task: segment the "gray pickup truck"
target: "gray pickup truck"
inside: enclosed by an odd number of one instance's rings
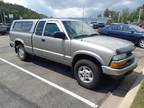
[[[135,48],[135,47],[131,42],[115,38],[109,37],[101,36],[94,30],[86,24],[82,22],[77,20],[65,19],[42,19],[38,20],[14,20],[10,30],[10,46],[14,47],[16,52],[21,60],[26,60],[29,55],[34,55],[42,57],[52,61],[58,62],[67,65],[71,67],[74,72],[75,77],[79,84],[87,88],[93,88],[98,85],[102,76],[105,75],[116,77],[124,76],[131,72],[136,68],[137,64],[134,56],[132,52]]]

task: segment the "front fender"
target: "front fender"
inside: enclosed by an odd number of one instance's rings
[[[81,51],[77,51],[73,53],[72,58],[74,59],[75,56],[81,54],[87,55],[93,57],[99,61],[103,66],[104,62],[103,60],[100,56],[93,52],[84,50],[79,50]]]

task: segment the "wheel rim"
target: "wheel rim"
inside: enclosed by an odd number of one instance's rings
[[[24,57],[24,52],[22,48],[20,48],[18,49],[19,57],[22,58]]]
[[[93,80],[93,73],[91,69],[92,68],[90,68],[86,66],[82,66],[80,67],[79,67],[78,71],[78,75],[81,81],[85,83],[91,83]]]
[[[140,41],[139,43],[140,47],[144,48],[144,40],[140,40]]]

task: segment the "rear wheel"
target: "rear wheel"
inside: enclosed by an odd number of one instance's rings
[[[25,50],[23,45],[18,45],[17,47],[17,51],[18,57],[21,59],[19,60],[25,61],[26,60],[28,55]]]
[[[144,48],[144,39],[140,39],[139,42],[139,47]]]
[[[79,84],[84,87],[87,88],[93,88],[97,86],[98,86],[100,79],[101,75],[101,71],[98,65],[93,62],[89,60],[83,59],[84,60],[80,60],[75,64],[74,69],[74,71],[75,77]]]

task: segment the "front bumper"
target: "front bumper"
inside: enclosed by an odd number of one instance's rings
[[[111,76],[121,76],[126,74],[133,70],[137,67],[137,61],[138,60],[134,59],[134,62],[130,65],[126,67],[119,69],[112,68],[108,66],[102,66],[103,73]]]

